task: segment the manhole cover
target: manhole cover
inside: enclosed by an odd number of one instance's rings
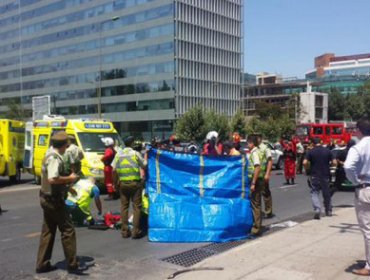
[[[214,243],[198,248],[187,251],[168,257],[161,259],[163,261],[177,265],[185,267],[189,267],[211,256],[213,256],[231,249],[244,244],[247,240],[240,240],[242,241],[237,241],[222,243]]]

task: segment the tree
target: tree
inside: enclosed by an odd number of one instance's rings
[[[212,110],[210,111],[206,111],[205,114],[205,129],[206,133],[210,131],[214,131],[218,132],[220,141],[223,141],[227,139],[229,135],[230,131],[229,127],[229,123],[228,119],[226,115],[216,113],[216,112]]]
[[[256,101],[255,103],[256,113],[262,120],[266,120],[270,118],[277,118],[283,114],[285,113],[281,107],[279,105],[265,102],[266,101]]]
[[[177,136],[180,140],[187,141],[194,140],[199,142],[203,140],[206,132],[205,121],[205,114],[203,108],[199,106],[193,108],[187,112],[177,120],[175,127],[175,131]]]
[[[328,116],[329,120],[343,120],[348,117],[348,115],[346,103],[348,100],[347,101],[344,95],[336,88],[331,88],[330,90],[328,104]]]
[[[16,101],[4,101],[5,105],[8,107],[7,111],[3,112],[0,117],[3,118],[15,120],[19,120],[24,121],[32,117],[32,110],[28,109],[25,109],[21,103]]]
[[[247,134],[247,123],[246,118],[244,114],[240,109],[233,117],[230,122],[230,131],[233,132],[237,132],[242,136],[246,136]]]

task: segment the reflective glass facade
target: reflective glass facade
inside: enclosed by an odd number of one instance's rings
[[[115,122],[123,135],[133,133],[146,139],[155,136],[169,136],[176,118],[198,103],[229,115],[234,114],[240,91],[241,53],[242,0],[205,0],[199,1],[179,0],[5,0],[0,2],[0,89],[0,111],[7,110],[4,101],[11,100],[21,102],[26,107],[30,107],[33,95],[51,95],[53,113],[67,115],[71,117],[97,117],[99,99],[102,116]],[[157,132],[162,135],[152,135]]]

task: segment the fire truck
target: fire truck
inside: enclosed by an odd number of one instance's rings
[[[333,142],[345,141],[346,144],[352,137],[352,136],[356,134],[356,128],[355,123],[349,122],[335,122],[331,123],[304,123],[297,126],[296,129],[295,135],[301,140],[303,144],[307,144],[310,139],[316,138],[320,138],[323,144],[329,144]]]

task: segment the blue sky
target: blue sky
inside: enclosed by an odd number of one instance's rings
[[[314,57],[327,52],[334,52],[337,56],[362,53],[370,53],[370,0],[244,0],[245,11],[244,18],[244,71],[254,74],[263,71],[281,74],[285,77],[304,77],[306,71],[313,69]]]

